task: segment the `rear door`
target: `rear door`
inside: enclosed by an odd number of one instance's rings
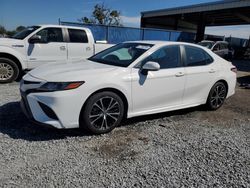
[[[36,43],[34,44],[28,43],[27,50],[28,68],[30,68],[31,69],[44,64],[47,63],[51,63],[59,61],[66,60],[67,58],[67,50],[66,43],[63,36],[62,29],[60,28],[49,27],[41,30],[35,34],[41,37],[41,41],[40,43]]]
[[[184,105],[199,104],[205,101],[212,86],[218,74],[219,68],[217,64],[212,61],[214,61],[212,57],[206,52],[202,49],[197,47],[186,45],[182,47],[184,48],[184,58],[186,69],[185,67],[186,81],[183,102]]]
[[[94,47],[92,42],[88,40],[88,38],[87,34],[85,30],[75,29],[68,29],[68,33],[69,39],[67,46],[68,44],[68,59],[71,60],[77,60],[87,58],[93,55]]]

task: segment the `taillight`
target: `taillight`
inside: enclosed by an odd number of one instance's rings
[[[235,67],[231,68],[231,70],[232,72],[237,73],[237,69],[238,68]]]

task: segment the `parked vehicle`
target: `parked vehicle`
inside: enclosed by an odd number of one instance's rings
[[[112,46],[108,44],[96,44],[94,40],[93,36],[90,30],[86,28],[78,27],[73,27],[53,25],[41,25],[37,26],[28,27],[24,30],[18,33],[11,38],[0,38],[0,83],[8,83],[14,81],[19,75],[22,71],[32,69],[46,63],[53,63],[57,62],[70,60],[71,61],[89,57],[100,51]]]
[[[125,42],[105,50],[93,56],[87,60],[71,63],[54,64],[42,66],[35,69],[26,74],[20,84],[20,88],[22,99],[22,107],[25,114],[34,121],[61,129],[82,127],[94,133],[99,134],[108,132],[118,126],[123,118],[128,118],[191,107],[204,104],[211,110],[215,110],[221,107],[225,99],[234,94],[236,82],[236,68],[229,62],[216,55],[211,51],[198,45],[178,42],[167,42],[139,41],[137,42]]]
[[[198,44],[211,50],[218,55],[225,59],[232,59],[234,52],[234,50],[230,47],[228,42],[224,41],[217,41],[217,42],[205,40],[198,43]]]

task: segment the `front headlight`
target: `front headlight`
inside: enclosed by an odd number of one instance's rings
[[[50,92],[57,91],[68,90],[75,89],[79,87],[80,86],[86,82],[83,81],[80,81],[76,82],[48,82],[39,87],[37,90],[47,92],[45,91]]]

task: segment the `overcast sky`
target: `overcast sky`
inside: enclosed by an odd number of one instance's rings
[[[140,27],[140,12],[150,10],[175,7],[196,4],[215,1],[213,0],[70,0],[4,0],[0,0],[0,25],[4,26],[10,30],[15,29],[17,26],[22,25],[26,26],[30,25],[39,24],[57,24],[59,18],[64,21],[77,22],[77,19],[86,16],[90,16],[94,5],[99,3],[103,3],[107,6],[114,9],[121,11],[122,15],[123,24],[126,26]],[[222,35],[246,38],[249,38],[250,32],[250,26],[233,26],[228,27],[214,27],[206,28],[206,33],[211,34]]]

